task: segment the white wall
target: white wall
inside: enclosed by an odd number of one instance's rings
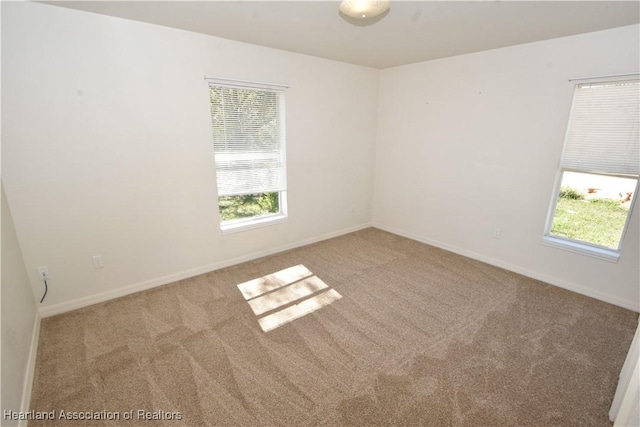
[[[381,73],[374,195],[374,224],[378,226],[499,265],[638,311],[640,298],[638,205],[634,211],[618,264],[599,260],[545,246],[541,242],[568,119],[573,89],[569,78],[639,72],[639,25],[609,30],[387,69]],[[502,230],[501,240],[491,238],[495,226]]]
[[[47,265],[53,278],[43,313],[50,314],[208,270],[243,258],[370,224],[379,71],[147,24],[34,3],[3,3],[2,41],[3,131],[2,160],[3,178],[32,286],[40,291],[35,267]],[[280,225],[222,236],[219,229],[208,98],[204,75],[290,85],[286,100],[289,221]],[[101,254],[106,267],[93,270],[90,256]]]
[[[19,411],[28,409],[37,343],[37,338],[40,322],[33,294],[29,282],[20,248],[13,224],[11,213],[2,189],[1,219],[1,310],[1,392],[2,410]],[[8,421],[3,417],[2,425],[18,425],[17,421]]]
[[[610,420],[615,421],[614,427],[623,427],[640,426],[640,325],[636,331],[627,356],[623,365],[616,390],[609,413]]]

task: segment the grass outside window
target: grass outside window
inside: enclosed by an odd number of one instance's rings
[[[612,199],[594,198],[589,199],[563,196],[562,191],[557,204],[551,231],[552,235],[586,242],[606,247],[612,249],[618,249],[629,211],[629,207],[617,200]],[[580,194],[575,190],[570,190],[567,194]]]

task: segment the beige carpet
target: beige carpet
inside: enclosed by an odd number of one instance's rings
[[[32,422],[28,425],[98,425],[303,426],[307,425],[538,426],[606,426],[617,378],[637,324],[638,314],[420,243],[372,228],[43,320],[31,408],[38,411],[71,411],[110,412],[121,420]],[[256,291],[283,304],[257,317],[237,285],[301,264],[316,276],[303,304],[282,295],[296,291],[287,283]],[[258,322],[263,317],[281,311],[288,313],[314,304],[330,292],[340,295],[313,312],[265,333]],[[171,421],[144,421],[138,418],[138,410],[150,411],[144,417],[182,417]],[[123,418],[133,411],[133,422]]]

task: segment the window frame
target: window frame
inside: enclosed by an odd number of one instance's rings
[[[230,234],[278,224],[286,222],[288,218],[287,189],[286,146],[286,106],[285,93],[288,86],[275,84],[252,82],[238,80],[224,79],[205,76],[205,80],[207,84],[208,104],[211,109],[210,91],[212,87],[222,87],[234,89],[275,92],[279,94],[278,98],[279,130],[280,139],[279,141],[282,160],[282,169],[284,177],[284,189],[280,191],[264,191],[264,193],[273,192],[278,192],[278,203],[279,211],[256,216],[223,221],[220,216],[220,208],[219,195],[220,189],[218,183],[218,170],[214,167],[215,173],[218,214],[218,220],[221,234]],[[214,159],[216,154],[214,149]],[[240,196],[240,194],[230,196]]]
[[[617,262],[620,256],[621,251],[635,207],[638,191],[640,188],[640,177],[636,177],[636,183],[634,196],[631,202],[624,226],[618,245],[615,249],[589,242],[560,236],[552,235],[551,230],[556,210],[564,172],[572,172],[603,176],[631,178],[627,175],[600,174],[587,171],[560,167],[558,171],[554,186],[550,207],[545,225],[545,231],[543,236],[542,243],[549,246],[607,261],[613,262]]]
[[[561,157],[556,174],[551,201],[546,220],[541,244],[602,260],[617,263],[620,257],[621,252],[628,230],[630,222],[636,208],[636,201],[640,185],[640,175],[630,175],[606,173],[599,173],[584,169],[570,168],[564,166]],[[630,205],[618,245],[615,249],[589,242],[551,234],[564,174],[566,172],[572,172],[595,175],[636,179],[636,183],[634,195]],[[607,78],[605,79],[583,79],[579,82],[574,82],[572,93],[572,99],[570,113],[568,119],[563,147],[563,156],[567,145],[567,136],[571,128],[571,120],[574,110],[577,85],[588,83],[612,83],[639,79],[636,78]]]
[[[286,194],[287,190],[278,192],[279,196],[279,212],[257,216],[225,221],[220,220],[220,229],[222,234],[230,234],[253,229],[260,228],[272,225],[283,223],[287,221],[288,217]]]

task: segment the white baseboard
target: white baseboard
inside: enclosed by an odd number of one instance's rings
[[[288,244],[253,253],[174,274],[149,280],[104,292],[49,306],[42,307],[39,312],[42,317],[48,317],[95,304],[131,294],[192,277],[234,265],[310,244],[353,232],[366,228],[371,227],[371,222],[347,228]]]
[[[464,256],[514,272],[555,286],[612,304],[640,313],[640,304],[631,302],[587,288],[577,284],[569,282],[534,271],[500,260],[438,241],[430,239],[392,227],[386,226],[375,222],[371,225],[376,228],[433,246]]]
[[[29,411],[33,385],[39,340],[40,327],[41,323],[41,315],[36,311],[35,317],[31,340],[31,342],[26,369],[23,381],[23,387],[20,412],[25,413]],[[19,427],[27,426],[27,420],[21,420],[17,423]]]

